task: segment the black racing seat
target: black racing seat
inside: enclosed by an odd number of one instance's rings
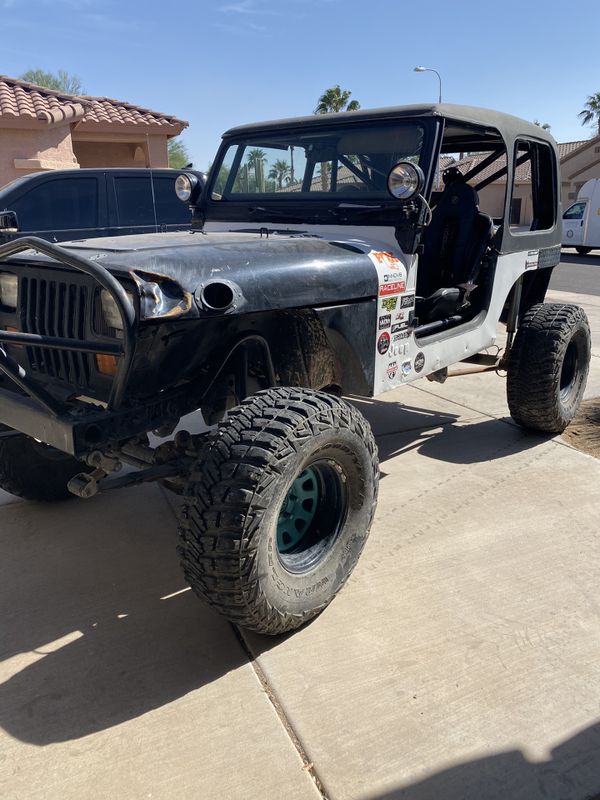
[[[465,182],[457,168],[451,168],[444,173],[445,188],[440,199],[433,212],[430,224],[426,229],[422,240],[423,252],[419,259],[417,283],[417,297],[416,314],[421,322],[429,322],[455,315],[468,307],[468,297],[475,287],[480,270],[482,259],[491,241],[493,227],[492,218],[479,211],[477,191]]]

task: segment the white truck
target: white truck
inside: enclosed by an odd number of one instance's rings
[[[577,201],[566,210],[563,215],[563,231],[562,242],[563,246],[574,247],[580,255],[586,255],[593,249],[600,249],[600,178],[595,178],[587,181],[581,188],[578,194]]]

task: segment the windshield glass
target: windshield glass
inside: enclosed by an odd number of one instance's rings
[[[387,175],[392,166],[403,159],[418,164],[422,153],[424,134],[423,128],[415,123],[395,123],[386,125],[345,125],[333,128],[280,131],[266,134],[257,134],[231,144],[223,152],[211,190],[211,199],[219,201],[252,199],[295,200],[306,198],[343,199],[358,202],[369,199],[390,199],[387,190]]]

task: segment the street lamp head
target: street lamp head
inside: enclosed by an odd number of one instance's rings
[[[423,66],[416,66],[414,69],[415,72],[421,72],[428,71],[426,70],[428,69]]]

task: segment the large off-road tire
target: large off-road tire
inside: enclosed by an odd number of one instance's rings
[[[587,255],[591,251],[592,247],[580,246],[576,246],[576,250],[579,255],[583,256]]]
[[[68,482],[76,473],[90,471],[89,467],[72,457],[46,445],[42,444],[27,436],[23,435],[0,439],[0,488],[12,494],[29,500],[49,502],[67,499],[74,496],[67,489]]]
[[[366,541],[375,508],[378,483],[378,459],[371,428],[358,411],[339,398],[306,389],[276,388],[259,392],[234,409],[218,429],[191,474],[184,492],[185,502],[180,512],[180,555],[185,577],[195,592],[230,621],[263,634],[277,634],[297,628],[324,609],[342,587],[356,563]]]
[[[511,415],[518,424],[528,429],[555,434],[563,431],[575,415],[582,400],[587,378],[591,353],[590,329],[585,312],[580,307],[560,304],[536,304],[526,312],[518,329],[508,363],[507,386],[508,403]]]

